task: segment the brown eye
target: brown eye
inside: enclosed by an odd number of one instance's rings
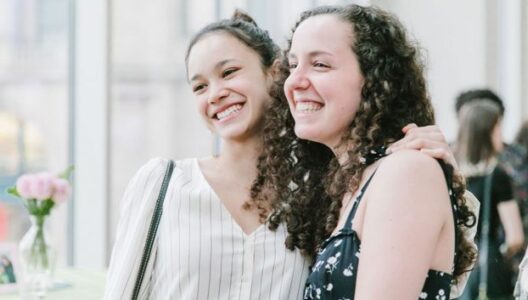
[[[314,67],[319,68],[328,68],[330,67],[326,64],[321,62],[315,62],[313,65]]]
[[[206,85],[204,84],[197,84],[199,85],[195,85],[192,90],[195,94],[196,93],[204,89]]]
[[[225,70],[222,73],[222,77],[224,78],[234,73],[239,70],[236,68],[229,68]]]

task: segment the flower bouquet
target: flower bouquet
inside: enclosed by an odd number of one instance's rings
[[[17,179],[16,186],[8,189],[8,192],[14,196],[20,198],[27,209],[31,220],[31,226],[28,232],[24,235],[19,244],[20,261],[22,269],[22,292],[31,295],[42,297],[46,292],[54,266],[56,255],[56,247],[50,242],[50,238],[45,229],[45,222],[51,211],[55,206],[64,202],[69,198],[71,191],[71,185],[67,179],[73,169],[71,167],[61,175],[55,175],[47,172],[32,174],[26,174],[21,176]]]

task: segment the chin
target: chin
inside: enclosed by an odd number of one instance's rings
[[[312,127],[299,127],[295,126],[294,131],[297,137],[301,139],[310,141],[318,143],[326,146],[332,149],[335,145],[334,143],[335,137],[333,140],[330,135],[329,137],[328,135],[324,135],[322,131]]]
[[[237,130],[225,130],[221,131],[217,131],[218,136],[221,138],[226,140],[237,139],[244,134],[242,134],[242,133]]]
[[[300,139],[308,140],[316,142],[319,142],[319,137],[315,133],[314,131],[309,129],[309,128],[298,127],[296,126],[294,130],[297,137],[302,138]]]
[[[225,140],[241,140],[246,139],[252,135],[251,129],[245,126],[234,126],[230,128],[224,128],[221,130],[217,130],[216,132],[219,137]]]

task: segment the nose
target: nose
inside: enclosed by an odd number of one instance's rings
[[[210,104],[214,104],[218,103],[229,95],[229,91],[223,86],[219,84],[211,84],[209,88],[210,94],[209,92],[208,103]]]
[[[285,85],[290,89],[305,89],[309,87],[310,83],[307,76],[306,75],[304,70],[299,67],[295,68],[295,69],[291,70],[290,74],[287,79]]]

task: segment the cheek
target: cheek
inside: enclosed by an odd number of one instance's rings
[[[257,96],[261,94],[261,90],[266,90],[266,83],[260,79],[255,77],[242,76],[238,76],[229,80],[225,82],[225,88],[235,93],[239,97],[253,97]]]
[[[494,145],[497,151],[501,151],[503,147],[502,146],[502,135],[500,129],[495,129],[492,137]]]
[[[287,94],[289,90],[290,83],[291,81],[289,75],[285,80],[283,86],[284,93]]]
[[[261,106],[267,106],[271,101],[270,91],[266,82],[255,80],[246,80],[237,82],[236,88],[232,88],[242,97],[246,98],[252,102],[252,105]]]
[[[283,91],[286,97],[288,102],[291,103],[292,99],[292,96],[291,81],[289,76],[285,81],[283,87]]]
[[[327,99],[333,99],[333,105],[330,105],[332,114],[334,119],[343,126],[348,126],[352,122],[355,117],[360,105],[361,100],[359,94],[349,89],[335,90],[334,89],[327,91]]]
[[[207,109],[208,107],[207,99],[205,95],[200,95],[196,97],[195,96],[196,106],[197,110],[201,117],[208,119]]]
[[[359,80],[341,80],[341,83],[337,77],[336,80],[331,81],[326,83],[325,85],[330,87],[335,86],[345,87],[347,88],[335,89],[328,89],[328,93],[335,99],[339,99],[339,106],[346,114],[349,118],[353,117],[358,109],[361,102],[362,82]]]

